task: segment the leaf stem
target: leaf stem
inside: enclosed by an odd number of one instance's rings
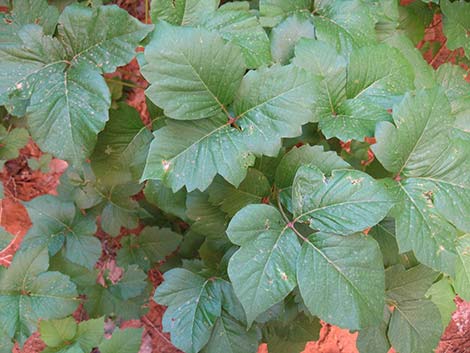
[[[277,192],[277,205],[280,212],[283,218],[286,223],[286,227],[291,229],[297,236],[303,240],[303,241],[308,242],[308,239],[304,236],[295,228],[295,224],[296,220],[291,221],[284,211],[282,204],[280,200],[280,194],[281,193]]]
[[[149,5],[148,0],[145,0],[145,23],[147,24],[149,23],[148,19],[149,21]]]

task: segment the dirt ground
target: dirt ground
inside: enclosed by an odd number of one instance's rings
[[[49,172],[31,171],[27,164],[27,158],[38,157],[42,154],[35,144],[31,142],[22,150],[19,158],[8,162],[0,173],[0,179],[4,183],[5,193],[5,198],[0,201],[0,224],[8,231],[16,236],[14,241],[7,248],[0,252],[0,265],[8,265],[13,255],[31,224],[25,209],[21,203],[43,194],[54,194],[60,176],[67,167],[66,163],[56,159],[52,160]],[[149,313],[139,321],[135,320],[124,323],[124,326],[143,326],[145,330],[140,353],[176,353],[180,351],[173,347],[167,334],[162,332],[161,318],[166,308],[152,302]],[[456,298],[458,308],[444,334],[436,353],[470,353],[470,303]],[[321,329],[320,340],[308,343],[303,353],[358,353],[355,347],[356,334],[352,334],[345,330],[326,324]],[[442,25],[440,17],[436,16],[426,32],[425,38],[417,47],[422,47],[427,43],[440,43],[440,49],[436,52],[430,50],[424,53],[425,59],[436,68],[445,62],[454,61],[462,53],[458,51],[450,51],[445,46],[445,39],[442,34]],[[150,120],[145,102],[144,88],[147,82],[141,77],[137,64],[134,60],[132,63],[120,69],[114,77],[134,83],[141,88],[132,89],[127,96],[128,103],[133,106],[141,113],[142,120],[146,123]],[[145,22],[146,15],[144,0],[116,0],[115,3],[124,8],[141,20]],[[15,347],[14,353],[39,353],[44,347],[37,334],[29,339],[22,351]],[[156,287],[162,281],[161,274],[153,270],[149,276]],[[257,353],[268,353],[266,346],[262,345]],[[82,312],[78,309],[76,316],[81,316]]]

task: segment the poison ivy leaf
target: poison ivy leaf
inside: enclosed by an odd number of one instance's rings
[[[292,187],[296,173],[301,166],[307,164],[313,165],[322,171],[326,175],[330,175],[334,169],[345,169],[351,166],[342,159],[333,151],[324,151],[323,146],[314,146],[304,145],[300,147],[294,147],[287,153],[283,156],[276,169],[275,178],[275,182],[276,186],[279,190],[281,199],[288,209],[292,209],[291,203],[292,193]]]
[[[13,343],[7,335],[2,331],[0,331],[0,353],[11,353],[13,349],[14,345]]]
[[[259,4],[259,8],[261,17],[262,26],[273,27],[284,19],[292,14],[300,12],[310,12],[312,5],[312,0],[297,0],[286,2],[282,0],[260,0]]]
[[[363,230],[376,224],[386,216],[393,203],[384,188],[370,176],[362,172],[353,170],[334,170],[330,177],[326,177],[316,166],[301,166],[297,172],[293,186],[293,212],[296,221],[306,222],[313,229],[344,235],[350,234]]]
[[[339,52],[348,53],[353,49],[376,42],[374,8],[368,1],[358,0],[321,0],[315,1],[313,12],[319,15],[314,17],[314,23],[316,31],[316,38],[320,40],[332,43]]]
[[[465,218],[466,210],[470,208],[470,185],[468,181],[468,142],[459,140],[452,140],[451,135],[455,119],[451,112],[451,107],[445,94],[436,88],[432,90],[422,90],[413,95],[408,95],[394,110],[394,121],[396,126],[388,122],[381,122],[376,129],[377,143],[371,147],[379,161],[390,171],[398,176],[396,186],[390,185],[391,190],[395,191],[398,202],[395,212],[398,244],[401,252],[413,250],[417,257],[422,263],[453,275],[456,256],[455,244],[456,230],[452,224],[465,231],[470,227]]]
[[[387,218],[372,228],[368,234],[374,238],[378,243],[381,250],[383,256],[384,266],[389,267],[401,263],[401,258],[399,254],[399,249],[395,237],[395,222],[392,218]]]
[[[98,238],[94,237],[97,228],[94,217],[88,216],[83,216],[76,208],[72,202],[62,201],[55,197],[50,195],[38,197],[25,204],[29,215],[33,223],[33,227],[29,231],[23,240],[24,246],[43,245],[47,246],[51,255],[54,255],[64,247],[64,254],[67,259],[75,263],[83,266],[92,269],[98,260],[101,254],[101,244]]]
[[[437,307],[429,300],[424,298],[426,293],[436,278],[438,274],[422,264],[407,270],[401,264],[387,269],[386,274],[386,290],[387,300],[394,308],[388,331],[388,336],[393,347],[401,353],[426,353],[431,351],[437,346],[443,329],[442,327],[441,316]]]
[[[235,2],[230,2],[223,5],[216,11],[211,14],[202,22],[202,26],[212,31],[216,32],[224,39],[240,47],[244,57],[247,68],[257,68],[263,65],[271,63],[271,55],[269,45],[269,40],[267,35],[254,13],[250,12],[249,7],[249,3],[244,1],[239,1]]]
[[[146,271],[148,271],[153,263],[163,260],[175,250],[181,242],[182,236],[174,232],[167,228],[147,227],[137,236],[130,235],[121,239],[122,248],[118,250],[117,261],[120,266],[135,264]]]
[[[27,160],[29,168],[34,171],[39,170],[43,173],[47,173],[49,170],[49,166],[52,159],[52,156],[49,154],[43,154],[39,159],[31,158]]]
[[[236,297],[232,287],[228,282],[220,281],[221,291],[221,296],[222,309],[220,317],[216,321],[209,341],[202,351],[204,353],[217,353],[221,352],[234,353],[243,353],[256,352],[258,348],[258,334],[256,328],[252,327],[247,332],[246,325],[246,319],[244,310],[240,303]]]
[[[86,287],[95,285],[99,273],[97,269],[90,270],[85,267],[75,264],[69,261],[64,257],[62,253],[59,253],[54,256],[50,258],[50,264],[49,271],[59,271],[64,274],[68,276],[77,286],[80,295]]]
[[[26,145],[29,140],[29,135],[26,129],[20,128],[14,128],[8,131],[4,126],[0,125],[0,160],[5,161],[17,158],[19,154],[20,149]]]
[[[39,319],[45,320],[62,318],[72,313],[76,308],[78,304],[76,288],[68,277],[58,272],[47,272],[49,264],[47,249],[40,247],[29,247],[25,250],[21,250],[16,253],[9,268],[0,272],[0,328],[7,335],[23,344],[28,337],[36,330],[36,325]]]
[[[453,289],[449,279],[444,277],[439,281],[433,284],[426,294],[426,295],[438,308],[440,312],[442,321],[442,326],[447,327],[452,317],[452,315],[456,309],[456,305],[454,301],[456,294]]]
[[[221,116],[214,118],[191,122],[168,121],[167,126],[154,132],[155,138],[152,143],[142,179],[159,179],[176,191],[186,185],[188,192],[196,189],[205,190],[210,184],[215,175],[219,174],[234,186],[238,186],[246,175],[246,169],[255,162],[252,153],[276,156],[281,146],[281,138],[301,135],[301,125],[311,120],[311,105],[314,100],[316,81],[314,76],[292,66],[274,66],[250,72],[244,77],[233,106],[240,131],[230,126],[226,117]],[[284,114],[288,110],[288,115]]]
[[[466,71],[458,65],[454,65],[447,63],[440,66],[437,71],[436,79],[445,90],[447,96],[451,104],[452,112],[456,117],[455,126],[458,136],[466,139],[470,139],[470,105],[469,100],[470,96],[468,92],[468,84],[465,80],[466,75]]]
[[[280,66],[276,65],[269,68],[261,68],[255,71],[251,71],[245,75],[238,92],[233,107],[238,119],[237,123],[241,129],[242,143],[246,144],[250,152],[267,155],[273,157],[277,155],[281,147],[281,138],[301,136],[301,125],[312,120],[311,107],[315,100],[315,94],[319,82],[315,76],[293,66]],[[286,116],[285,112],[290,112]]]
[[[100,185],[99,180],[96,189],[102,197],[102,201],[99,206],[101,210],[101,226],[104,231],[113,236],[117,236],[119,234],[121,227],[132,229],[137,227],[139,218],[142,213],[137,201],[131,198],[142,189],[142,185],[131,183],[115,185]]]
[[[394,302],[402,302],[408,300],[417,300],[425,297],[425,295],[438,275],[438,273],[423,265],[419,265],[407,270],[403,265],[396,265],[386,270],[386,293],[388,299]]]
[[[163,329],[171,334],[173,344],[178,348],[188,353],[196,353],[200,351],[210,339],[212,327],[214,326],[217,319],[221,314],[221,307],[220,280],[207,280],[200,276],[182,268],[176,268],[165,273],[165,280],[157,289],[155,293],[154,299],[157,303],[168,306],[163,318]]]
[[[294,64],[312,72],[321,75],[323,79],[322,84],[324,88],[321,92],[315,106],[315,118],[327,138],[335,136],[343,140],[356,139],[360,140],[367,136],[373,136],[377,121],[390,120],[390,115],[387,111],[398,101],[405,92],[413,87],[413,81],[414,77],[412,68],[403,55],[397,50],[385,45],[367,46],[352,50],[348,62],[329,44],[313,40],[301,40],[297,46]]]
[[[54,33],[59,15],[57,8],[53,6],[49,6],[47,0],[14,0],[12,3],[12,8],[10,14],[2,14],[2,20],[0,23],[0,45],[7,44],[15,44],[19,42],[18,33],[22,26],[30,24],[36,24],[42,26],[45,34],[50,35]]]
[[[384,315],[383,319],[378,326],[369,327],[364,329],[359,332],[356,343],[356,346],[361,353],[385,353],[389,352],[390,347],[390,343],[387,334],[388,325],[391,317],[391,313],[386,306],[384,309]]]
[[[239,187],[237,188],[228,183],[221,178],[216,178],[208,190],[209,196],[209,202],[219,207],[230,216],[232,216],[245,206],[254,203],[261,203],[264,198],[269,196],[271,191],[271,186],[266,178],[262,173],[255,169],[249,169],[246,177]]]
[[[388,336],[393,347],[401,353],[425,353],[433,351],[438,343],[443,330],[439,310],[431,301],[424,299],[413,301],[407,301],[396,307],[392,315],[388,332]]]
[[[41,321],[39,325],[39,331],[41,336],[41,340],[49,347],[58,347],[68,341],[69,342],[74,338],[77,332],[78,325],[73,317],[68,317],[61,320],[55,320]]]
[[[297,264],[297,276],[301,295],[307,307],[311,313],[330,323],[346,328],[355,330],[379,324],[383,314],[384,303],[383,294],[385,286],[382,258],[378,245],[372,238],[359,234],[344,237],[337,235],[322,233],[316,233],[304,242]]]
[[[304,16],[294,15],[289,17],[274,28],[272,30],[270,35],[271,41],[271,52],[274,61],[283,64],[287,64],[294,55],[294,48],[297,42],[302,38],[315,38],[315,30],[313,25],[310,21],[308,17]]]
[[[47,346],[43,352],[46,353],[87,353],[95,347],[99,345],[104,335],[104,322],[103,318],[89,320],[76,323],[74,317],[69,317],[65,319],[57,320],[41,321],[39,330],[41,335],[41,338]]]
[[[228,273],[236,294],[244,308],[247,316],[248,326],[250,326],[257,316],[286,297],[296,285],[296,261],[300,248],[296,235],[286,224],[278,210],[271,206],[265,205],[248,205],[235,215],[228,226],[227,233],[231,241],[241,247],[229,260]]]
[[[247,152],[245,147],[239,143],[237,131],[229,126],[225,117],[221,116],[213,119],[207,119],[194,122],[168,121],[166,126],[153,133],[155,137],[151,144],[149,153],[142,179],[155,179],[160,180],[175,192],[186,186],[187,191],[192,191],[196,189],[205,190],[210,184],[217,173],[221,175],[229,182],[234,185],[239,185],[246,175],[246,169],[254,163],[254,156]]]
[[[83,292],[87,297],[84,306],[91,317],[109,316],[122,318],[123,320],[138,319],[148,311],[147,305],[150,289],[146,281],[147,275],[135,265],[130,265],[124,273],[120,281],[115,283],[105,278],[105,287],[98,284],[84,288]]]
[[[204,19],[207,14],[215,11],[219,4],[219,0],[177,0],[173,1],[169,0],[152,0],[151,5],[151,17],[153,22],[156,23],[160,21],[164,21],[176,25],[195,25],[200,23]]]
[[[128,328],[124,330],[115,330],[109,340],[104,340],[99,346],[99,351],[102,353],[138,353],[140,348],[142,338],[143,328]]]
[[[38,25],[28,25],[21,28],[18,33],[21,42],[14,45],[0,43],[0,56],[2,60],[2,71],[9,71],[8,76],[1,75],[0,100],[12,113],[20,116],[26,113],[33,137],[43,150],[64,159],[77,163],[89,155],[96,141],[96,134],[102,130],[107,119],[110,102],[110,94],[105,82],[100,73],[113,72],[117,66],[124,65],[134,57],[134,50],[137,45],[150,31],[150,27],[129,16],[127,12],[115,6],[104,6],[92,8],[77,5],[67,6],[59,17],[58,34],[55,38],[45,35]],[[96,23],[101,23],[98,32]]]
[[[146,46],[145,57],[147,63],[142,69],[142,73],[151,84],[145,93],[153,102],[164,109],[165,115],[171,118],[181,120],[191,120],[215,117],[226,110],[226,106],[231,103],[239,86],[246,68],[240,49],[232,44],[226,42],[217,34],[201,28],[175,27],[161,21],[157,26],[150,43]]]
[[[105,176],[115,182],[124,183],[134,181],[138,181],[144,168],[147,151],[152,138],[152,134],[142,122],[138,113],[135,109],[123,103],[120,103],[117,110],[110,110],[110,119],[106,125],[104,130],[98,136],[98,140],[95,150],[90,158],[94,172],[99,176]]]
[[[268,323],[265,329],[264,335],[267,342],[269,353],[297,353],[303,351],[307,342],[318,340],[321,327],[321,325],[318,319],[309,317],[305,313],[300,313],[293,321],[286,324],[276,321]]]
[[[451,2],[448,0],[442,0],[440,3],[440,8],[443,14],[443,30],[447,39],[446,44],[447,47],[452,50],[462,47],[465,51],[466,55],[470,56],[470,5],[464,1],[460,1]]]
[[[194,222],[191,227],[191,230],[205,236],[217,236],[221,234],[224,234],[227,227],[227,216],[221,211],[219,207],[212,204],[209,200],[209,194],[196,191],[196,192],[189,193],[186,201],[187,215]]]
[[[433,19],[434,13],[434,9],[423,2],[418,1],[405,5],[407,6],[399,6],[399,24],[398,29],[402,31],[412,40],[414,44],[418,44],[422,40],[424,36],[425,30]]]
[[[164,186],[161,181],[157,180],[149,180],[146,185],[143,191],[147,201],[156,206],[166,213],[174,215],[182,219],[183,220],[187,220],[186,211],[186,190],[182,189],[175,193],[169,188]]]
[[[332,171],[336,169],[343,169],[351,167],[333,151],[324,151],[323,146],[316,146],[304,145],[302,146],[293,148],[283,156],[276,170],[275,180],[277,187],[283,189],[292,185],[296,174],[299,168],[303,165],[308,164],[313,165],[326,175],[331,175]]]
[[[434,87],[436,85],[434,76],[435,72],[432,67],[424,59],[421,52],[420,52],[406,35],[397,33],[395,33],[383,41],[387,44],[399,50],[406,58],[413,68],[415,78],[414,79],[414,84],[417,89],[430,88]]]
[[[456,265],[455,274],[455,281],[454,283],[456,292],[460,295],[459,296],[466,300],[470,300],[470,235],[466,235],[458,239],[457,251],[458,257]]]
[[[8,232],[2,227],[0,225],[0,251],[6,248],[11,242],[14,238],[14,236]]]

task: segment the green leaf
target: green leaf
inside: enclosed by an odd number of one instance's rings
[[[249,3],[244,1],[226,3],[210,15],[202,22],[202,26],[212,31],[216,32],[224,39],[240,47],[244,57],[247,68],[257,68],[271,63],[271,58],[269,38],[254,13],[250,12]]]
[[[204,19],[207,14],[215,11],[219,4],[219,0],[177,0],[173,1],[169,0],[152,0],[150,13],[153,22],[156,23],[160,21],[165,21],[172,24],[185,26],[199,24]]]
[[[130,235],[121,239],[122,248],[118,250],[117,261],[120,266],[135,264],[146,271],[150,269],[152,264],[163,260],[174,251],[176,250],[182,239],[181,235],[174,232],[167,228],[147,227],[137,236]]]
[[[49,154],[43,154],[39,159],[31,158],[27,160],[28,164],[29,167],[34,171],[39,170],[43,173],[47,173],[49,170],[49,166],[52,159],[52,156]]]
[[[262,173],[255,169],[249,169],[246,177],[239,187],[237,188],[228,183],[221,178],[216,178],[209,188],[208,190],[209,196],[209,202],[219,207],[230,216],[232,216],[245,206],[249,204],[257,203],[261,203],[264,198],[269,196],[271,191],[271,186],[266,178]]]
[[[186,211],[186,197],[187,193],[186,190],[182,189],[175,193],[169,188],[163,185],[161,181],[157,180],[148,180],[143,191],[145,196],[146,200],[160,209],[166,213],[177,216],[183,220],[187,220]]]
[[[207,280],[202,277],[182,268],[176,268],[165,273],[165,280],[157,289],[155,293],[154,299],[157,303],[168,306],[163,318],[163,327],[165,332],[170,332],[172,339],[172,343],[178,348],[188,353],[196,353],[200,351],[209,340],[212,328],[215,324],[216,320],[221,314],[221,304],[219,280]]]
[[[14,236],[8,232],[2,227],[0,225],[0,251],[6,248],[11,242],[14,238]]]
[[[101,353],[138,353],[141,344],[143,329],[141,328],[128,328],[124,330],[115,330],[110,340],[105,340],[99,345],[99,349]]]
[[[6,161],[17,158],[20,153],[20,149],[24,147],[28,143],[29,139],[29,134],[27,130],[23,128],[16,128],[8,130],[3,126],[0,125],[0,160]]]
[[[77,324],[72,316],[61,320],[57,320],[41,321],[39,330],[41,335],[41,338],[47,346],[43,353],[86,353],[98,346],[102,339],[104,334],[104,319],[101,318],[93,320],[83,321]]]
[[[57,8],[53,6],[48,6],[48,2],[45,0],[14,0],[12,3],[13,7],[9,14],[5,15],[0,24],[0,45],[5,44],[12,44],[19,41],[18,32],[22,26],[30,24],[36,24],[42,26],[45,34],[51,35],[54,33],[59,15]]]
[[[191,230],[203,235],[208,236],[224,234],[227,227],[227,216],[221,211],[219,207],[214,205],[210,202],[208,193],[202,193],[197,191],[188,194],[186,205],[188,218],[194,221],[191,227]]]
[[[384,315],[383,319],[378,326],[369,327],[364,329],[359,332],[356,343],[356,346],[361,353],[385,353],[389,352],[390,347],[390,343],[387,334],[388,326],[391,316],[390,310],[386,306],[384,309]]]
[[[102,130],[107,119],[110,102],[110,96],[108,88],[100,73],[113,72],[117,66],[124,65],[134,57],[135,46],[150,32],[150,27],[129,16],[127,12],[115,6],[88,7],[73,5],[67,7],[60,16],[56,37],[46,36],[38,25],[29,25],[22,27],[18,34],[21,42],[14,45],[0,44],[0,56],[2,60],[2,71],[11,69],[7,77],[1,76],[0,95],[0,103],[4,103],[11,112],[17,115],[27,114],[32,136],[44,151],[49,152],[60,158],[69,160],[75,163],[80,162],[90,154],[96,141],[96,134]],[[96,23],[100,24],[99,31],[96,30]]]
[[[277,186],[282,189],[289,187],[293,184],[296,173],[301,166],[306,164],[313,165],[326,175],[331,175],[332,171],[336,169],[345,169],[351,167],[333,151],[325,151],[322,146],[316,146],[304,145],[302,146],[293,148],[283,156],[276,170],[275,181]]]
[[[236,294],[244,308],[247,316],[248,326],[250,326],[257,316],[286,297],[296,286],[296,261],[300,248],[296,235],[286,224],[278,210],[271,206],[265,205],[248,205],[237,213],[228,226],[227,233],[231,241],[241,247],[229,260],[228,273]]]
[[[76,287],[68,277],[58,272],[47,272],[49,264],[47,250],[42,247],[29,247],[28,249],[18,251],[8,269],[0,272],[0,329],[11,338],[15,338],[22,345],[35,330],[39,319],[45,320],[62,318],[72,313],[76,308],[78,304]]]
[[[221,286],[222,309],[220,317],[216,321],[209,341],[202,351],[204,353],[217,353],[221,352],[232,353],[253,353],[257,351],[258,347],[258,333],[256,327],[252,327],[247,332],[246,325],[246,317],[242,306],[236,297],[232,287],[228,282],[220,282]]]
[[[104,318],[103,317],[96,319],[92,319],[85,321],[79,322],[78,328],[77,335],[75,339],[83,350],[85,352],[87,352],[99,345],[102,340],[104,331]]]
[[[282,0],[260,0],[259,7],[261,19],[263,26],[273,27],[290,15],[299,12],[309,12],[312,7],[312,0],[296,0],[287,2]]]
[[[152,143],[142,179],[159,179],[176,191],[185,186],[189,192],[195,189],[206,190],[217,173],[233,185],[238,186],[245,177],[247,168],[255,162],[252,153],[276,156],[281,146],[281,138],[301,135],[301,125],[311,119],[311,105],[314,99],[315,78],[301,69],[290,66],[274,66],[249,72],[243,80],[234,103],[233,109],[237,117],[237,123],[241,131],[230,126],[226,117],[221,116],[214,118],[191,122],[168,121],[167,125],[154,133],[155,138]],[[288,110],[288,115],[284,114]]]
[[[300,147],[294,147],[287,153],[283,156],[276,169],[275,176],[275,182],[276,186],[279,190],[281,199],[288,208],[291,209],[292,187],[296,173],[301,166],[307,164],[313,165],[322,171],[326,175],[330,175],[334,169],[345,169],[351,166],[347,163],[333,151],[324,151],[323,146],[316,146],[304,145]]]
[[[100,185],[99,180],[96,189],[102,198],[99,206],[101,209],[101,226],[104,231],[113,236],[118,236],[122,226],[123,228],[132,229],[138,227],[139,215],[142,213],[137,201],[131,198],[142,189],[142,185],[134,183],[121,184],[115,185],[111,183],[111,185]]]
[[[138,112],[133,108],[123,103],[120,103],[117,110],[110,110],[110,119],[106,125],[104,130],[98,136],[96,148],[90,158],[92,167],[97,176],[105,176],[110,179],[124,183],[134,181],[138,181],[142,173],[145,163],[147,152],[152,136],[151,132],[143,123]]]
[[[394,121],[396,126],[387,122],[380,123],[377,128],[377,143],[371,147],[379,161],[390,171],[398,176],[396,186],[389,186],[395,192],[398,203],[395,210],[397,226],[397,240],[401,252],[413,250],[420,262],[453,275],[456,256],[455,244],[456,230],[453,225],[465,231],[470,227],[465,218],[466,210],[470,208],[470,185],[467,180],[468,168],[468,159],[464,156],[468,155],[469,145],[464,141],[452,140],[451,133],[456,118],[451,113],[451,107],[445,94],[436,88],[432,90],[422,90],[413,95],[409,94],[394,110]]]
[[[462,47],[465,51],[467,57],[470,56],[470,5],[464,1],[451,2],[448,0],[442,0],[440,3],[440,8],[443,14],[443,30],[447,39],[446,44],[447,47],[452,50],[457,49]]]
[[[391,267],[386,270],[386,294],[388,299],[394,302],[401,302],[409,300],[417,300],[425,297],[425,295],[438,275],[439,274],[428,267],[421,264],[406,270],[403,265],[396,265]]]
[[[175,27],[161,21],[157,26],[150,43],[146,46],[145,57],[147,64],[143,66],[142,73],[151,84],[145,94],[157,105],[163,108],[165,115],[171,118],[181,120],[191,120],[215,117],[226,110],[226,106],[232,102],[242,79],[246,68],[240,49],[232,44],[226,42],[217,34],[201,28]]]
[[[124,320],[138,319],[146,313],[148,309],[148,298],[150,290],[146,281],[147,275],[135,265],[132,265],[127,268],[122,277],[116,284],[106,278],[105,281],[106,288],[98,284],[86,286],[83,290],[87,297],[84,306],[91,317],[95,317],[108,316],[121,318]]]
[[[437,345],[443,330],[440,313],[437,307],[429,300],[425,298],[426,293],[436,278],[438,274],[430,269],[423,265],[419,265],[407,270],[401,265],[397,265],[386,270],[386,289],[387,301],[394,306],[394,308],[388,331],[388,336],[392,345],[397,351],[405,353],[426,353],[432,351]]]
[[[33,227],[28,232],[23,241],[26,247],[34,245],[46,245],[49,249],[49,254],[54,255],[64,247],[64,253],[66,258],[75,263],[83,266],[92,269],[101,255],[101,243],[94,235],[97,229],[94,217],[88,216],[83,216],[76,208],[72,202],[62,201],[53,196],[45,195],[34,199],[26,204],[29,215],[33,223]]]
[[[71,341],[75,336],[77,332],[78,325],[73,317],[68,317],[61,320],[55,320],[41,321],[39,325],[39,330],[41,337],[42,341],[49,347],[57,347],[61,345],[67,341]]]
[[[448,278],[442,278],[441,280],[433,284],[426,294],[427,297],[437,306],[439,310],[441,315],[442,323],[443,327],[447,327],[451,319],[453,314],[457,307],[454,301],[456,295]]]
[[[270,36],[271,42],[271,52],[274,61],[283,64],[287,64],[294,55],[294,48],[297,42],[302,38],[314,38],[315,34],[315,30],[313,25],[308,18],[295,15],[288,18],[272,29]]]
[[[330,177],[326,177],[316,166],[301,166],[297,172],[293,186],[293,210],[295,221],[306,222],[311,228],[326,232],[345,235],[363,230],[376,224],[386,216],[393,203],[384,188],[370,176],[362,172],[353,170],[334,170]]]
[[[313,314],[328,322],[341,327],[355,330],[379,324],[383,314],[384,302],[383,296],[385,285],[382,258],[378,245],[373,239],[361,234],[351,235],[346,237],[324,233],[316,233],[304,242],[297,264],[297,275],[300,292],[307,308]]]
[[[384,266],[389,267],[401,263],[401,258],[399,254],[399,251],[395,236],[395,222],[392,218],[387,218],[372,228],[368,234],[374,238],[378,243],[381,250],[383,256]]]
[[[456,293],[465,300],[470,300],[470,235],[466,235],[458,239],[457,252],[458,255],[455,272],[455,282],[454,282]]]
[[[292,322],[285,323],[277,321],[270,322],[266,327],[264,334],[267,341],[268,349],[270,353],[297,353],[303,351],[307,342],[312,341],[318,341],[320,330],[322,326],[317,318],[312,318],[303,313],[299,313]]]
[[[376,42],[374,8],[368,1],[356,0],[321,0],[315,2],[313,12],[319,15],[314,17],[314,23],[316,30],[316,38],[320,40],[332,43],[339,52],[348,53],[354,48],[358,48],[364,45],[369,45]]]
[[[315,120],[319,122],[319,126],[327,138],[335,136],[343,140],[355,139],[360,140],[367,136],[373,136],[377,121],[390,120],[390,115],[387,111],[398,101],[404,93],[413,87],[413,81],[414,77],[412,67],[399,51],[386,45],[367,46],[352,50],[347,63],[345,56],[339,55],[331,45],[315,40],[301,40],[297,46],[294,64],[323,77],[322,90],[315,105]]]
[[[393,312],[388,331],[388,336],[393,347],[401,353],[427,353],[433,351],[439,342],[440,336],[443,330],[439,310],[430,300],[421,299],[413,301],[407,301],[397,306]]]

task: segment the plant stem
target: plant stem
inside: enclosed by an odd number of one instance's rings
[[[282,216],[286,223],[286,227],[290,228],[297,236],[303,240],[303,241],[308,242],[308,239],[299,232],[295,227],[295,220],[293,221],[289,220],[284,210],[280,200],[280,194],[281,193],[277,192],[277,205],[280,212]]]
[[[124,82],[119,80],[115,80],[110,78],[105,78],[106,82],[114,83],[123,86],[133,88],[145,89],[145,88],[135,84]]]

